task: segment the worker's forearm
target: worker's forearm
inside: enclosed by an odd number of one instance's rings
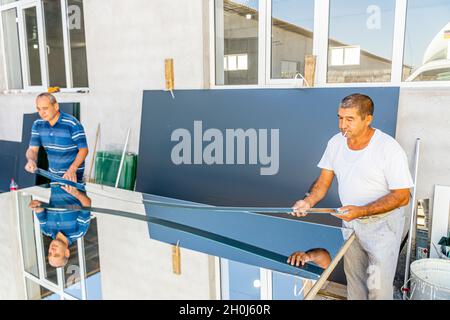
[[[74,196],[80,201],[82,206],[85,207],[90,207],[91,205],[91,199],[88,197],[87,197],[85,193],[81,192],[78,191]]]
[[[391,211],[397,208],[407,205],[409,202],[409,198],[402,195],[391,192],[385,196],[367,205],[362,207],[363,211],[363,216],[371,216],[386,213]]]
[[[28,161],[32,161],[37,162],[38,154],[38,150],[35,150],[31,148],[28,148],[26,152],[26,157]]]
[[[79,151],[73,163],[71,164],[70,169],[76,171],[81,165],[85,160],[88,154],[88,149],[86,148],[81,148],[83,149],[79,149]]]
[[[313,184],[313,185],[310,191],[309,190],[309,195],[303,200],[309,203],[311,207],[313,207],[324,198],[327,192],[328,188],[328,187],[320,183],[320,179]]]

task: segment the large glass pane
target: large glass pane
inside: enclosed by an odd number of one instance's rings
[[[295,78],[298,73],[304,74],[305,55],[311,55],[313,51],[314,6],[314,0],[301,1],[295,0],[272,0],[272,41],[271,64],[271,78],[276,79],[290,79]]]
[[[31,196],[25,195],[21,193],[19,195],[19,219],[21,238],[22,250],[24,266],[25,271],[39,278],[36,240],[35,239],[35,230],[34,223],[33,212],[28,206],[31,200]]]
[[[65,61],[63,32],[62,19],[61,2],[52,0],[43,0],[44,10],[47,48],[49,75],[49,80],[50,86],[67,87],[66,78]]]
[[[24,9],[24,15],[26,35],[26,42],[28,57],[28,61],[29,83],[30,86],[42,86],[42,80],[40,60],[39,39],[37,21],[37,14],[36,7],[32,7],[30,8]]]
[[[26,283],[26,287],[27,295],[28,300],[60,300],[60,296],[57,294],[43,287],[27,278],[25,279]]]
[[[404,55],[403,78],[404,81],[450,81],[450,2],[443,0],[429,0],[425,1],[415,0],[409,0],[408,5],[406,31]]]
[[[72,64],[72,69],[73,85],[75,88],[88,87],[88,82],[87,59],[86,52],[85,29],[84,17],[83,0],[68,0],[68,23],[70,38],[70,45]]]
[[[215,0],[216,57],[216,85],[235,85],[258,84],[258,24],[259,16],[257,0]]]
[[[221,259],[222,289],[222,295],[224,299],[237,300],[261,300],[260,290],[261,286],[260,273],[260,268],[230,260]]]
[[[7,79],[8,85],[8,89],[23,89],[22,70],[20,52],[19,35],[18,31],[17,18],[17,9],[11,9],[2,12],[2,19],[4,39],[4,46],[6,62]]]
[[[391,74],[395,10],[395,0],[330,0],[329,52],[328,57],[328,83],[381,82],[391,82]]]

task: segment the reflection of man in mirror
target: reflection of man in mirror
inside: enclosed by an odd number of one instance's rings
[[[43,234],[52,238],[48,251],[48,260],[50,265],[55,268],[64,267],[67,263],[70,256],[70,252],[69,247],[79,238],[83,237],[86,233],[90,224],[90,212],[85,210],[76,210],[76,207],[91,207],[91,200],[86,194],[70,186],[62,186],[52,183],[50,200],[48,209],[41,208],[41,202],[36,200],[31,201],[29,207],[34,210],[40,223],[40,229]],[[74,205],[75,208],[66,208]]]
[[[305,265],[305,263],[311,262],[324,269],[328,268],[332,261],[331,257],[329,253],[326,249],[320,248],[315,248],[317,249],[312,249],[305,252],[298,251],[290,255],[287,261],[291,265],[299,267]]]
[[[59,110],[59,105],[55,97],[49,93],[42,93],[36,99],[36,107],[41,119],[36,120],[33,124],[32,129],[32,133],[28,149],[26,153],[27,163],[24,169],[29,172],[34,173],[37,168],[37,163],[39,148],[42,145],[46,150],[49,166],[49,171],[73,182],[82,182],[84,170],[84,163],[85,159],[88,154],[88,148],[84,128],[76,118]]]
[[[308,210],[324,199],[336,175],[338,183],[339,197],[343,206],[335,216],[343,220],[343,227],[354,230],[356,238],[344,256],[344,269],[347,280],[348,300],[383,299],[393,300],[393,283],[396,270],[405,219],[403,207],[409,203],[410,192],[413,182],[409,169],[406,153],[394,138],[371,126],[374,116],[374,103],[370,97],[360,94],[353,94],[343,99],[338,109],[339,133],[330,139],[324,154],[318,166],[322,171],[306,198],[295,202],[292,215],[300,217],[305,216]]]

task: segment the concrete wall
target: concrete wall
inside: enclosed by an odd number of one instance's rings
[[[397,139],[404,148],[408,155],[409,159],[414,160],[415,144],[416,138],[421,138],[421,149],[417,187],[417,195],[418,199],[432,198],[435,184],[446,185],[450,185],[450,99],[450,90],[447,88],[401,88],[397,132]]]
[[[0,300],[13,299],[25,299],[25,288],[21,270],[22,270],[22,265],[21,261],[18,223],[15,199],[15,195],[11,193],[0,194],[0,257]]]
[[[149,239],[148,227],[146,222],[133,220],[101,214],[97,214],[98,225],[99,250],[101,270],[102,294],[104,299],[196,299],[200,300],[215,299],[215,259],[204,254],[181,248],[181,275],[175,275],[172,271],[172,246],[167,244]],[[93,206],[126,211],[145,215],[145,210],[142,204],[142,196],[138,193],[110,188],[101,189],[94,185],[90,185],[90,190],[95,190],[89,194],[93,202]],[[112,199],[110,196],[121,199],[126,199],[126,201]]]

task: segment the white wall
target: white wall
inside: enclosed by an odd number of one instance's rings
[[[418,179],[417,186],[417,195],[418,199],[427,198],[431,198],[434,192],[435,184],[450,185],[450,88],[401,88],[398,119],[397,124],[397,139],[404,148],[412,164],[414,157],[416,138],[421,138],[421,148]]]
[[[20,252],[20,246],[18,228],[18,221],[16,211],[15,197],[14,193],[5,193],[0,195],[0,265],[0,300],[11,299],[25,299],[25,289],[21,271],[22,267]]]

